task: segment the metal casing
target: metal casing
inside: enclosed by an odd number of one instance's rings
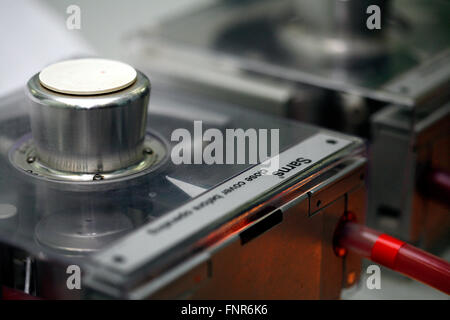
[[[87,96],[79,96],[58,93],[47,89],[40,84],[38,74],[34,75],[27,84],[27,92],[31,102],[30,110],[31,122],[34,144],[40,161],[48,167],[61,171],[83,173],[99,173],[108,172],[125,168],[138,162],[143,159],[144,140],[147,117],[147,109],[150,93],[150,82],[144,74],[138,72],[136,81],[129,87],[113,93]]]

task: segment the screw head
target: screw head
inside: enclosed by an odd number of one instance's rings
[[[37,159],[33,156],[30,156],[26,159],[27,163],[32,163]]]
[[[100,174],[96,174],[93,176],[93,180],[96,181],[103,180],[104,178],[104,176]]]
[[[149,155],[153,154],[153,150],[150,148],[144,148],[143,152],[146,154],[150,154]]]

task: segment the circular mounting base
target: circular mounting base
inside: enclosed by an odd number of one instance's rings
[[[148,132],[145,138],[144,145],[144,151],[145,156],[143,160],[126,168],[109,172],[87,173],[77,173],[54,170],[43,165],[36,154],[31,134],[28,134],[21,138],[11,149],[9,153],[9,157],[12,164],[17,168],[29,175],[38,178],[49,181],[90,184],[97,184],[127,179],[135,176],[138,174],[144,174],[155,170],[167,157],[167,145],[164,140],[155,134]]]
[[[46,247],[63,252],[67,254],[84,254],[97,251],[125,234],[133,229],[133,223],[126,215],[120,212],[110,212],[96,211],[83,214],[76,210],[67,211],[51,214],[43,218],[37,225],[35,231],[35,236],[38,243]]]

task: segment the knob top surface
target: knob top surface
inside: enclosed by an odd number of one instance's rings
[[[65,61],[53,64],[43,69],[39,75],[39,80],[42,86],[46,88],[59,93],[75,95],[96,95],[116,92],[129,86],[136,81],[137,73],[135,69],[129,65],[121,62],[104,59],[88,58],[90,59],[78,59]]]

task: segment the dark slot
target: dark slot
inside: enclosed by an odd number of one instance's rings
[[[377,211],[378,215],[388,217],[396,218],[400,217],[400,210],[394,208],[389,206],[384,205],[380,205],[382,206],[379,206]]]
[[[271,214],[271,215],[242,232],[240,235],[241,240],[241,244],[244,245],[265,232],[274,226],[280,223],[283,219],[283,215],[281,210],[277,210],[277,211]]]

